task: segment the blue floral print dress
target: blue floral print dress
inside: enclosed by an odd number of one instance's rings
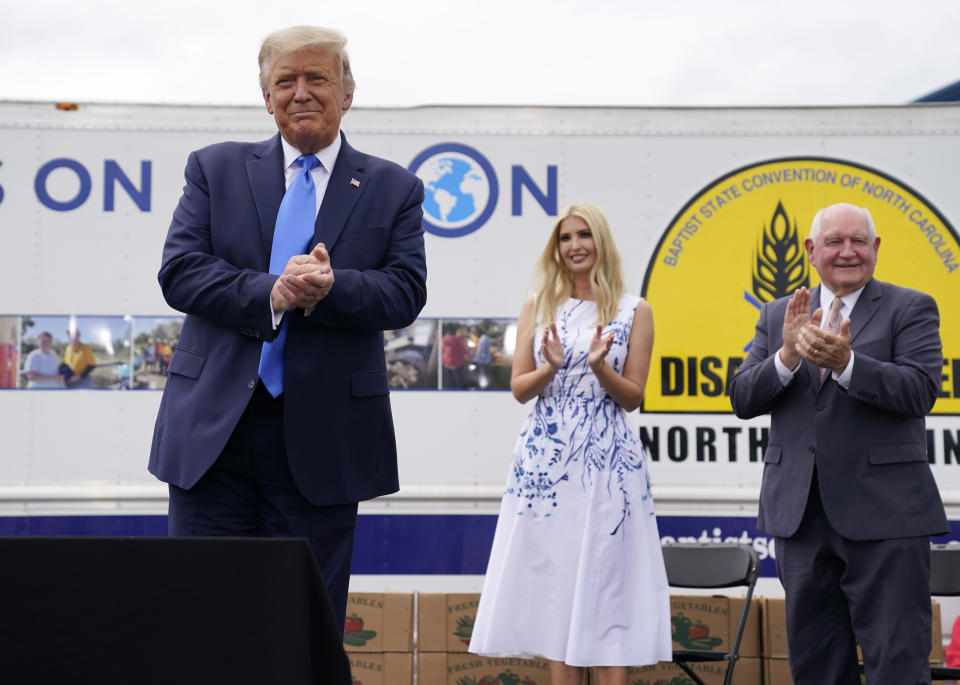
[[[556,325],[565,353],[564,365],[536,401],[520,432],[509,473],[469,651],[490,656],[537,656],[577,666],[635,666],[670,660],[672,651],[668,591],[643,448],[623,409],[608,396],[587,363],[588,348],[596,330],[597,309],[594,301],[570,299],[557,312]],[[627,294],[620,300],[617,318],[604,327],[603,338],[614,333],[614,342],[605,360],[622,375],[635,310],[640,298]],[[534,336],[536,366],[546,363],[539,350],[542,328]]]

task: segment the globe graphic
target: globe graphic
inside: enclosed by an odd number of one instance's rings
[[[489,184],[486,174],[476,161],[465,155],[448,152],[429,157],[420,167],[417,172],[424,184],[424,196],[423,209],[433,223],[445,228],[456,228],[464,225],[475,219],[486,207],[489,196]]]

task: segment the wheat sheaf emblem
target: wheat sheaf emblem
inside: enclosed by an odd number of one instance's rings
[[[753,294],[759,303],[769,302],[788,295],[801,286],[809,286],[809,268],[795,219],[792,224],[781,202],[779,201],[769,223],[762,232],[756,249],[752,276]]]

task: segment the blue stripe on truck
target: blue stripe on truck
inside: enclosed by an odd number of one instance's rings
[[[352,570],[356,574],[414,574],[421,575],[444,574],[484,574],[496,523],[496,515],[422,514],[365,514],[359,515]],[[166,536],[166,515],[114,515],[110,516],[0,516],[0,536]],[[773,556],[773,539],[755,528],[755,517],[697,516],[661,516],[658,520],[661,539],[667,541],[692,540],[735,540],[753,545],[763,559],[761,575],[776,576]],[[932,539],[940,543],[960,540],[960,521],[950,521],[951,533]]]

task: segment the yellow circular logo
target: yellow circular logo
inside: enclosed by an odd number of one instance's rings
[[[952,226],[921,194],[883,172],[846,161],[806,157],[772,160],[745,167],[720,178],[694,197],[677,215],[659,242],[646,273],[642,294],[652,306],[656,322],[656,341],[643,410],[659,412],[730,412],[728,383],[746,356],[762,303],[793,293],[798,286],[819,284],[818,272],[808,263],[803,245],[816,210],[837,202],[849,202],[869,209],[881,240],[875,278],[925,292],[936,298],[940,312],[944,362],[941,392],[932,414],[960,414],[960,298],[960,242]]]

